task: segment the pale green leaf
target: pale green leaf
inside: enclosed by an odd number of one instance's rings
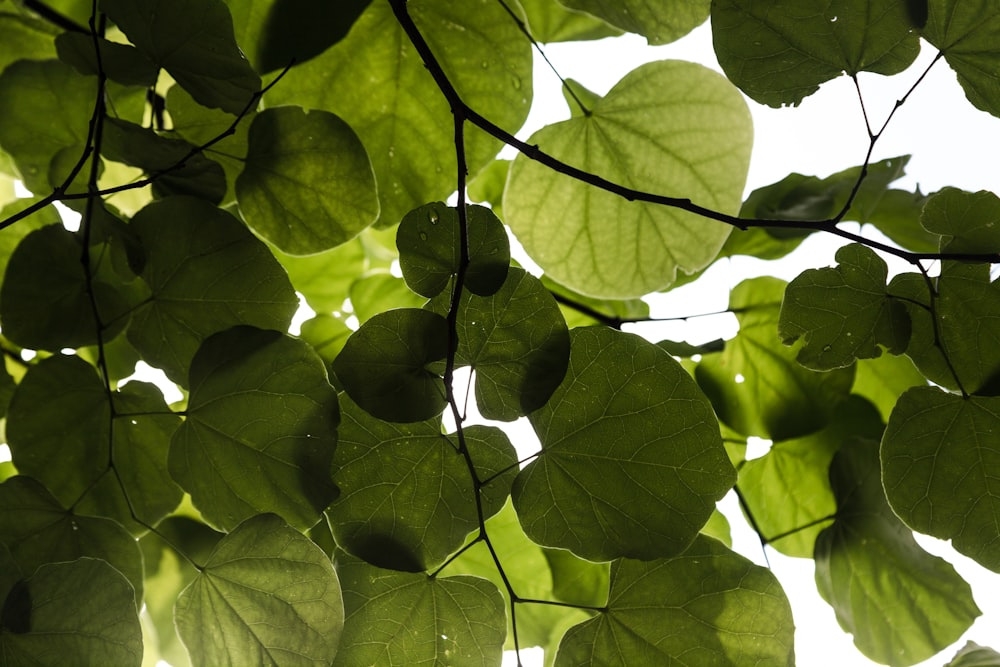
[[[368,264],[361,239],[355,239],[331,250],[313,255],[305,256],[291,256],[276,250],[274,254],[286,271],[295,290],[303,295],[308,305],[316,312],[322,314],[329,314],[342,311],[352,283],[360,275],[364,274]]]
[[[681,0],[650,2],[643,0],[626,0],[616,2],[612,0],[559,0],[566,7],[591,14],[618,28],[645,36],[649,44],[657,45],[669,43],[687,34],[708,18],[711,0]]]
[[[511,495],[526,534],[541,545],[567,549],[589,560],[608,560],[624,556],[648,560],[681,552],[690,544],[735,480],[710,405],[687,373],[664,350],[636,336],[594,326],[570,331],[571,349],[567,375],[547,404],[529,417],[542,445],[542,453],[519,473]]]
[[[571,10],[552,0],[520,0],[520,4],[524,11],[528,27],[533,37],[538,41],[544,43],[567,41],[591,40],[620,35],[622,31],[588,14]]]
[[[907,356],[883,355],[877,359],[859,360],[856,366],[856,374],[852,392],[865,398],[877,407],[881,415],[883,422],[887,422],[899,396],[910,387],[926,385],[928,381],[916,368]]]
[[[627,75],[586,114],[541,129],[528,142],[577,168],[623,185],[660,194],[688,198],[700,205],[726,213],[737,212],[746,176],[752,139],[750,116],[743,98],[721,76],[696,64],[677,61],[648,62]],[[705,267],[716,257],[731,227],[670,207],[633,202],[562,175],[521,155],[513,163],[503,203],[506,221],[531,257],[556,281],[586,295],[618,298],[638,296],[672,285],[679,270],[690,274]]]
[[[317,546],[276,516],[265,514],[247,519],[221,540],[198,576],[179,596],[175,610],[176,628],[196,667],[220,665],[277,665],[327,667],[335,657],[344,623],[344,611],[339,580],[330,560]]]
[[[388,269],[376,269],[354,278],[348,291],[351,309],[359,322],[363,324],[377,315],[389,310],[404,308],[416,309],[424,306],[428,300],[409,289],[403,279],[393,276]]]
[[[1000,666],[1000,653],[988,647],[981,646],[969,640],[955,655],[955,657],[944,667],[996,667]]]
[[[7,12],[0,12],[0,60],[0,71],[18,60],[26,59],[37,60],[49,59],[55,56],[54,38],[57,34],[57,29],[40,19]]]

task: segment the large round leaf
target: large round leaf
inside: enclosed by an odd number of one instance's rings
[[[571,330],[571,355],[565,379],[546,405],[529,417],[543,447],[540,456],[520,472],[511,493],[526,534],[541,545],[567,549],[584,558],[597,561],[625,557],[648,560],[679,553],[688,546],[711,515],[716,503],[735,483],[735,473],[726,454],[710,404],[687,373],[664,350],[632,334],[596,327]]]
[[[251,227],[283,251],[295,255],[318,253],[347,242],[377,219],[379,208],[372,169],[366,152],[353,129],[336,115],[323,111],[306,111],[297,107],[281,107],[262,111],[254,119],[249,131],[249,148],[244,169],[236,181],[236,191],[241,212]]]
[[[540,130],[528,141],[568,164],[622,185],[662,195],[688,198],[697,204],[734,215],[739,208],[750,157],[752,126],[747,106],[737,91],[721,76],[699,65],[677,61],[658,61],[634,69],[586,113]],[[556,172],[521,155],[513,163],[503,204],[506,220],[531,257],[555,280],[586,295],[623,298],[643,295],[674,283],[678,270],[692,274],[713,261],[729,234],[730,227],[675,208],[629,201]]]

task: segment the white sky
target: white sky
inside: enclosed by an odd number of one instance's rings
[[[967,190],[1000,190],[994,156],[1000,155],[1000,120],[975,109],[966,100],[950,69],[942,60],[898,112],[875,148],[873,161],[912,153],[906,176],[893,185],[912,189],[917,183],[926,194],[949,184]],[[805,99],[798,108],[776,110],[748,101],[755,123],[755,144],[746,192],[779,180],[792,172],[824,176],[862,163],[869,140],[853,83],[845,76],[823,85],[818,93]],[[634,67],[651,60],[675,58],[699,62],[720,72],[712,47],[708,24],[679,41],[662,47],[648,47],[643,39],[635,36],[575,44],[553,44],[544,49],[563,77],[575,79],[598,94],[603,94]],[[874,665],[854,648],[851,636],[840,630],[832,609],[818,597],[812,560],[787,558],[769,549],[770,565],[791,600],[796,623],[796,653],[798,664],[812,667]],[[766,273],[790,280],[806,268],[830,265],[841,240],[817,233],[790,257],[774,264],[743,257],[720,263],[700,285],[683,288],[655,300],[656,315],[678,316],[726,309],[729,289],[745,278]],[[933,554],[945,557],[971,585],[983,614],[959,643],[920,665],[945,665],[967,640],[1000,649],[1000,576],[955,553],[947,543],[918,535],[920,544]],[[918,62],[903,74],[893,78],[862,74],[860,81],[870,121],[877,132],[894,105],[934,57],[935,51],[925,43]],[[557,80],[542,61],[536,57],[534,109],[519,137],[524,138],[542,126],[569,117]],[[669,337],[697,342],[735,335],[735,319],[729,315],[664,326],[644,324],[631,329],[653,341]],[[733,526],[735,549],[763,566],[764,560],[756,536],[743,521],[732,493],[721,503]],[[910,268],[905,264],[895,263],[898,271]],[[532,662],[526,654],[524,665],[541,664]]]

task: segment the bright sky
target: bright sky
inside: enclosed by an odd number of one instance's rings
[[[918,184],[926,194],[949,184],[968,190],[1000,190],[994,157],[1000,153],[1000,120],[971,107],[944,61],[936,63],[930,74],[898,112],[875,148],[874,160],[912,153],[906,176],[894,186],[912,188]],[[792,172],[824,176],[862,163],[869,145],[855,86],[846,76],[825,84],[797,108],[776,110],[749,102],[755,123],[755,147],[746,191],[777,181]],[[711,34],[707,24],[680,41],[661,47],[648,47],[642,38],[631,36],[606,41],[546,46],[546,53],[564,77],[576,79],[594,92],[604,94],[631,69],[650,60],[675,58],[696,61],[719,71],[711,44]],[[816,593],[812,560],[788,558],[768,549],[769,563],[791,600],[796,622],[796,652],[798,664],[816,667],[874,664],[854,649],[851,637],[840,630],[832,610]],[[742,257],[716,266],[702,285],[684,287],[652,302],[659,316],[687,315],[726,309],[729,289],[748,276],[767,274],[790,280],[806,268],[834,265],[833,256],[840,240],[815,234],[796,253],[776,264]],[[918,535],[922,547],[946,559],[970,582],[983,615],[955,646],[920,665],[944,665],[967,640],[1000,649],[1000,576],[955,553],[947,543]],[[936,54],[925,44],[919,61],[906,73],[891,79],[874,75],[862,75],[861,86],[869,118],[876,132],[894,106]],[[735,319],[728,315],[663,326],[643,323],[631,329],[653,341],[669,338],[697,343],[736,334]],[[558,82],[540,59],[535,60],[535,101],[522,138],[546,124],[569,117]],[[732,493],[721,504],[733,527],[735,549],[763,566],[764,561],[757,538],[745,523]],[[540,656],[534,659],[525,655],[524,665],[542,664]],[[888,262],[898,270],[909,269],[907,264]]]

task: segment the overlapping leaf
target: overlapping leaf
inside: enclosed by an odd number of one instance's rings
[[[801,337],[804,342],[797,353],[797,360],[808,368],[823,371],[849,366],[858,359],[879,357],[884,347],[893,354],[902,354],[909,340],[910,322],[905,305],[888,297],[886,283],[888,272],[885,262],[871,250],[859,243],[841,247],[836,253],[837,267],[806,270],[787,286],[779,317],[778,332],[784,344],[791,345]]]
[[[102,664],[138,667],[142,663],[143,649],[142,633],[131,586],[119,572],[105,561],[89,558],[43,565],[20,584],[14,598],[8,595],[3,608],[3,621],[0,635],[0,659],[4,665],[31,665],[41,667],[60,667],[70,664]]]
[[[956,654],[953,660],[948,663],[945,667],[995,667],[1000,664],[1000,654],[988,647],[981,646],[969,640]]]
[[[737,212],[748,166],[752,134],[750,118],[744,101],[721,76],[693,63],[660,60],[634,69],[587,113],[542,129],[528,140],[544,151],[580,169],[625,186],[660,194],[688,198],[700,205],[727,213]],[[506,221],[532,258],[556,281],[586,295],[617,298],[640,296],[673,284],[679,271],[691,273],[703,268],[716,257],[731,228],[671,207],[632,202],[562,175],[521,155],[513,163],[503,204]]]
[[[307,256],[294,256],[276,251],[275,255],[286,271],[296,291],[304,296],[307,303],[316,313],[327,314],[343,310],[351,283],[359,276],[363,275],[368,264],[361,239],[355,239],[329,251]]]
[[[454,128],[448,105],[393,15],[388,2],[373,2],[355,23],[347,37],[316,58],[290,71],[282,83],[267,94],[268,104],[293,104],[330,111],[341,117],[357,132],[371,157],[379,189],[382,227],[395,224],[409,211],[427,202],[445,199],[455,188]],[[414,0],[406,5],[465,103],[504,128],[515,131],[525,119],[531,99],[531,46],[501,5],[490,0],[476,0],[458,3],[445,0]],[[469,133],[466,155],[470,172],[475,173],[495,156],[499,144],[483,135]],[[364,94],[358,94],[358,85],[364,86]]]
[[[158,66],[163,68],[201,104],[236,114],[244,110],[260,88],[260,79],[241,52],[235,40],[230,12],[222,0],[101,0],[100,8],[128,37],[133,44]]]
[[[927,379],[916,368],[907,356],[884,355],[876,359],[859,361],[856,365],[856,375],[852,393],[864,397],[879,409],[883,422],[887,422],[899,396],[910,387],[927,385]]]
[[[41,60],[52,58],[55,54],[53,38],[57,35],[57,30],[42,20],[9,12],[2,12],[0,18],[0,72],[12,63],[22,59]]]
[[[464,576],[430,578],[425,574],[387,571],[350,559],[338,559],[338,572],[343,588],[346,617],[341,645],[334,666],[367,665],[404,666],[445,660],[451,664],[489,667],[500,662],[505,634],[503,600],[495,585],[483,578]],[[400,609],[408,610],[407,623],[399,624],[397,616]]]
[[[878,447],[874,440],[856,439],[844,444],[831,465],[830,480],[837,498],[837,518],[833,525],[822,532],[816,540],[816,580],[820,593],[833,606],[842,627],[854,636],[855,644],[861,652],[877,662],[895,666],[909,665],[928,658],[958,639],[980,614],[968,585],[947,562],[923,551],[886,503],[879,472]]]
[[[210,335],[237,325],[245,324],[267,329],[286,330],[298,305],[298,301],[284,271],[264,244],[257,239],[233,216],[201,200],[187,197],[171,197],[149,204],[133,218],[131,225],[147,250],[147,260],[142,276],[151,291],[149,301],[134,313],[128,332],[128,338],[149,364],[162,368],[169,378],[183,385],[187,380],[189,364],[200,344]]]
[[[567,7],[594,15],[621,29],[643,35],[650,44],[666,44],[684,36],[708,18],[711,0],[683,0],[679,2],[659,3],[651,3],[638,0],[626,0],[622,2],[616,2],[605,0],[559,0]]]
[[[852,75],[862,71],[892,74],[900,72],[912,63],[919,51],[919,44],[904,3],[891,0],[837,0],[819,5],[803,0],[762,1],[716,0],[712,5],[712,25],[716,54],[727,77],[750,97],[761,103],[776,107],[788,104],[796,105],[804,98],[817,90],[820,84],[845,72]]]
[[[524,11],[531,34],[537,41],[545,43],[554,42],[599,39],[619,35],[621,31],[590,15],[565,8],[560,3],[543,0],[521,0],[520,4]]]
[[[567,549],[589,560],[609,560],[623,556],[648,560],[681,552],[691,543],[714,509],[715,503],[736,481],[709,404],[687,373],[664,350],[635,336],[603,328],[585,328],[572,330],[570,360],[565,379],[545,406],[529,416],[542,445],[542,454],[519,473],[511,495],[526,534],[541,545]]]
[[[56,38],[55,43],[60,60],[74,67],[81,74],[97,76],[100,71],[110,80],[126,85],[150,87],[155,85],[159,68],[142,52],[130,45],[117,43],[81,32],[64,32]],[[99,50],[100,56],[99,62],[95,50]]]
[[[447,403],[440,374],[428,366],[444,359],[447,353],[448,325],[444,318],[430,311],[408,308],[389,310],[370,318],[351,336],[333,364],[334,371],[352,400],[370,414],[380,419],[396,422],[418,422],[440,415]]]
[[[952,188],[945,188],[928,198],[920,218],[921,225],[928,231],[941,237],[940,249],[947,252],[958,253],[1000,253],[1000,199],[994,193],[987,191],[972,193]]]
[[[1000,431],[1000,398],[974,396],[965,398],[930,387],[917,387],[909,390],[901,396],[890,419],[882,442],[881,457],[885,493],[894,512],[914,530],[951,540],[955,549],[993,570],[1000,572],[1000,446],[995,435]]]
[[[194,667],[228,664],[273,664],[324,667],[330,665],[337,652],[341,632],[344,626],[344,611],[339,580],[330,560],[316,545],[276,516],[266,514],[247,519],[220,541],[196,579],[183,591],[177,601],[175,614],[178,633],[190,653]]]
[[[830,419],[838,403],[848,396],[853,380],[853,367],[820,373],[803,368],[795,359],[797,350],[781,346],[777,333],[778,313],[785,284],[776,278],[757,278],[740,283],[730,294],[730,308],[736,312],[740,327],[738,336],[728,342],[721,353],[705,356],[695,369],[697,382],[709,397],[720,420],[740,433],[776,440],[795,438],[821,429]]]
[[[443,435],[439,418],[410,424],[393,424],[372,417],[348,399],[342,397],[343,421],[332,470],[341,494],[326,513],[339,546],[373,564],[394,570],[423,571],[432,568],[460,547],[469,533],[480,526],[476,497],[477,490],[465,457],[459,451],[456,437]],[[485,519],[499,511],[506,500],[516,468],[517,454],[504,433],[494,427],[474,426],[464,428],[464,440],[480,481],[505,473],[482,489],[482,511]]]
[[[241,212],[251,227],[284,252],[297,255],[318,253],[347,242],[377,219],[379,210],[374,175],[366,152],[353,129],[336,115],[323,111],[308,111],[295,107],[281,107],[265,110],[255,116],[249,131],[249,147],[244,168],[236,182],[236,192]]]
[[[624,559],[612,563],[610,593],[606,609],[594,618],[569,630],[559,647],[555,667],[600,664],[647,665],[655,664],[792,665],[794,661],[792,636],[794,627],[791,610],[778,581],[767,569],[757,566],[710,538],[700,536],[685,552],[672,558],[644,562]]]
[[[187,418],[172,438],[169,459],[170,473],[189,494],[209,522],[226,530],[257,513],[274,512],[300,530],[313,526],[337,493],[328,471],[334,452],[339,414],[336,393],[329,384],[323,363],[307,343],[278,332],[238,327],[208,338],[192,360]]]
[[[945,59],[954,71],[969,100],[974,106],[995,116],[1000,115],[1000,85],[994,75],[995,69],[1000,60],[1000,44],[996,39],[1000,26],[1000,8],[989,2],[962,2],[955,0],[930,0],[927,4],[928,8],[926,24],[920,35],[944,54]]]

